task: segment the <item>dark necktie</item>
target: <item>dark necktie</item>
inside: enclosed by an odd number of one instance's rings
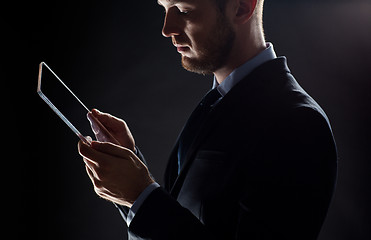
[[[216,87],[207,93],[203,98],[200,103],[192,113],[185,126],[181,134],[179,139],[178,156],[178,174],[182,168],[185,158],[186,154],[194,138],[200,130],[200,128],[206,116],[210,111],[216,102],[221,96]]]

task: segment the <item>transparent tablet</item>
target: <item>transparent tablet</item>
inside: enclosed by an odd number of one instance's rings
[[[90,145],[90,141],[85,137],[90,134],[82,134],[78,129],[86,131],[89,131],[90,127],[86,118],[86,114],[90,111],[74,93],[70,89],[48,66],[45,62],[41,62],[39,66],[38,82],[37,91],[39,95],[49,106],[65,123],[82,141],[89,145]]]

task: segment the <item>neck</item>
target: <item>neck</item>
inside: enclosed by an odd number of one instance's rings
[[[214,72],[214,76],[215,76],[218,83],[221,84],[233,71],[233,70],[237,68],[249,60],[256,56],[261,52],[266,49],[266,45],[264,37],[262,31],[253,33],[251,32],[245,38],[241,37],[236,39],[234,46],[231,51],[227,59],[225,64],[220,68]],[[252,40],[251,36],[256,36]]]

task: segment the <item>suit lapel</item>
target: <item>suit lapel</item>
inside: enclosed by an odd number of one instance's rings
[[[240,109],[253,109],[257,108],[257,99],[262,98],[260,97],[262,86],[265,88],[270,85],[271,77],[271,72],[280,73],[286,73],[290,71],[287,67],[285,58],[283,57],[266,63],[260,66],[249,75],[239,82],[236,86],[232,88],[228,94],[223,97],[220,101],[210,112],[206,117],[199,133],[195,136],[189,149],[186,155],[184,163],[179,175],[177,174],[178,164],[177,158],[178,144],[179,139],[178,139],[170,157],[165,176],[166,187],[173,197],[177,196],[180,190],[189,169],[196,156],[195,155],[198,149],[207,136],[209,135],[210,131],[216,128],[219,121],[224,121],[228,120],[229,110],[234,109],[234,105],[238,104]],[[267,71],[267,69],[271,69],[273,71]]]
[[[169,193],[170,191],[174,185],[174,183],[178,177],[178,165],[177,154],[179,142],[179,136],[174,147],[170,155],[165,172],[164,180],[165,186],[165,188]]]
[[[199,131],[194,138],[187,152],[183,166],[175,180],[171,188],[170,192],[172,196],[177,196],[179,192],[181,186],[188,171],[190,166],[195,158],[195,154],[202,141],[207,137],[211,130],[215,128],[219,119],[219,115],[224,111],[218,108],[218,103],[210,112],[201,126]],[[173,150],[173,151],[171,160],[172,164],[177,163],[177,156],[176,152],[177,148]],[[173,172],[178,169],[173,167],[175,166],[171,167]],[[178,147],[178,142],[177,145]],[[170,167],[170,162],[169,165]]]
[[[202,143],[212,130],[214,130],[217,128],[218,122],[228,120],[223,118],[226,117],[227,119],[229,114],[228,111],[232,105],[236,104],[241,95],[249,94],[248,88],[244,87],[240,88],[235,88],[235,91],[232,91],[233,89],[218,102],[212,109],[201,126],[199,131],[194,138],[187,152],[183,166],[178,175],[177,172],[177,149],[179,138],[176,145],[177,146],[173,150],[170,160],[168,164],[167,174],[167,182],[169,180],[170,192],[173,197],[177,197],[188,171],[192,163],[195,159],[198,148],[202,145]],[[248,82],[249,80],[245,78],[245,79],[240,82]],[[171,180],[168,178],[172,176]],[[174,179],[175,173],[176,177]]]

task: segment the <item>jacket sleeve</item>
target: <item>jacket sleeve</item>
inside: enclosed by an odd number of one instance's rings
[[[148,197],[137,212],[135,217],[131,223],[128,231],[131,240],[140,239],[154,239],[158,240],[171,239],[209,239],[205,228],[203,225],[188,209],[184,208],[162,188],[156,188]]]
[[[244,194],[239,203],[239,217],[236,235],[246,237],[242,239],[298,239],[307,240],[317,239],[326,215],[332,197],[336,182],[337,160],[337,152],[330,125],[326,116],[318,110],[306,107],[298,107],[282,115],[281,120],[275,122],[263,135],[262,142],[258,144],[255,150],[249,157],[255,164],[255,171],[249,171],[250,179],[248,183],[251,187]]]

